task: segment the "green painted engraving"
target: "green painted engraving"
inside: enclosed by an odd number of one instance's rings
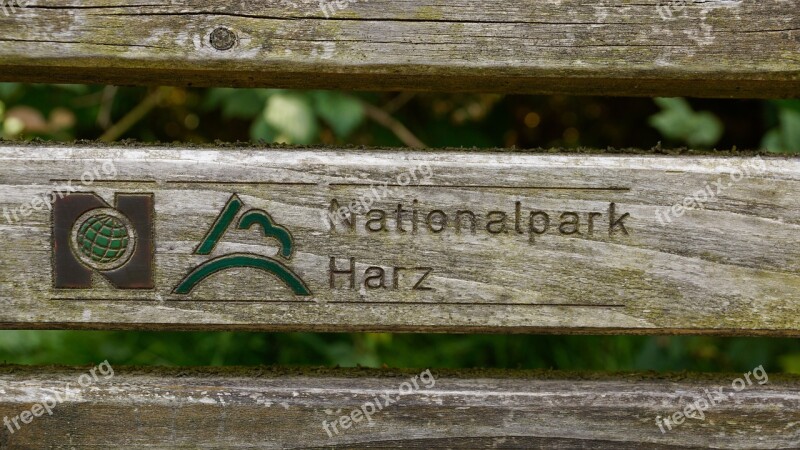
[[[298,296],[311,296],[311,292],[299,276],[282,263],[269,257],[255,254],[243,253],[234,253],[209,260],[196,267],[178,284],[172,293],[185,295],[190,293],[197,285],[210,276],[223,270],[237,268],[255,268],[277,276],[283,282]],[[288,229],[274,222],[270,214],[263,210],[257,209],[252,209],[247,211],[240,217],[237,228],[241,230],[247,230],[256,224],[261,226],[263,237],[276,239],[281,246],[278,255],[286,259],[290,259],[294,249],[293,238]],[[243,205],[242,201],[237,195],[233,193],[220,213],[204,239],[194,253],[200,255],[207,255],[211,253],[226,231],[230,228]]]
[[[291,234],[285,227],[275,224],[270,215],[265,211],[261,210],[251,209],[244,214],[241,218],[238,225],[238,229],[249,229],[255,224],[261,225],[264,237],[273,237],[278,240],[281,245],[281,249],[279,254],[286,258],[290,258],[293,252],[293,242]]]
[[[302,280],[286,266],[276,260],[258,255],[237,253],[210,260],[197,267],[175,288],[174,293],[179,294],[188,294],[201,282],[208,277],[222,270],[242,267],[259,269],[275,275],[290,287],[297,296],[308,296],[312,293]]]
[[[195,254],[203,255],[207,255],[211,253],[225,232],[229,227],[240,210],[243,204],[240,198],[234,193],[229,199],[221,212],[215,221],[210,230],[200,245],[195,251]]]
[[[117,261],[124,255],[129,243],[129,232],[125,224],[115,217],[103,213],[89,218],[81,225],[77,234],[78,247],[83,254],[98,263],[108,263]]]

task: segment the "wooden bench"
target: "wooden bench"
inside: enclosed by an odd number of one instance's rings
[[[357,149],[72,144],[0,143],[0,326],[9,329],[66,329],[453,332],[639,334],[800,335],[800,159],[743,152],[666,152],[660,149],[608,152]],[[390,2],[382,0],[323,3],[279,1],[221,4],[182,1],[161,5],[93,0],[78,5],[58,0],[16,7],[1,17],[0,80],[13,81],[355,89],[475,91],[657,96],[796,97],[800,94],[800,14],[786,1],[645,2],[635,4],[619,1]],[[800,379],[766,374],[763,367],[745,373],[705,375],[604,375],[551,372],[237,369],[30,368],[6,365],[0,372],[0,415],[14,420],[0,427],[0,447],[342,447],[657,448],[713,446],[727,448],[787,448],[799,445]]]

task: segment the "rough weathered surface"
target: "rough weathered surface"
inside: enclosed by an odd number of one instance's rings
[[[534,154],[451,151],[429,152],[303,149],[23,146],[0,146],[0,323],[7,328],[88,328],[569,332],[800,334],[800,161],[796,158],[644,155]],[[112,216],[118,203],[132,238],[115,271],[83,256],[81,232],[99,207]],[[334,201],[343,207],[363,197],[371,212],[354,205],[354,228],[329,212]],[[36,198],[63,190],[68,181],[78,191],[55,203],[53,212]],[[686,211],[673,206],[693,197],[701,201]],[[241,267],[224,269],[229,262]]]
[[[347,89],[391,89],[563,93],[606,95],[671,95],[755,97],[797,96],[800,92],[800,17],[798,0],[743,1],[739,0],[680,1],[560,0],[453,1],[449,0],[357,0],[330,2],[325,12],[317,0],[269,0],[253,2],[72,0],[34,1],[0,16],[0,80],[42,82],[297,87],[317,87]]]
[[[14,418],[37,403],[51,402],[52,415],[31,418],[28,424],[0,428],[0,448],[454,448],[543,448],[552,449],[595,448],[796,448],[800,442],[800,382],[795,378],[778,378],[755,369],[748,385],[744,373],[697,376],[659,376],[627,375],[616,378],[554,373],[516,373],[494,374],[442,372],[334,371],[273,370],[268,368],[206,371],[191,369],[152,369],[147,371],[115,368],[113,377],[107,378],[99,370],[97,381],[85,375],[82,388],[78,377],[91,369],[36,369],[5,368],[0,375],[0,416]],[[663,420],[696,402],[700,408],[713,390],[717,404],[709,403],[702,416],[693,412],[678,425],[663,426]],[[371,411],[364,403],[380,401],[380,409],[371,415],[371,424],[352,410]],[[347,414],[359,420],[343,429],[340,418]],[[663,434],[655,420],[662,419]],[[331,423],[339,420],[335,431]]]

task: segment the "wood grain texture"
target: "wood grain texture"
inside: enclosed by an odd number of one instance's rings
[[[256,86],[372,90],[427,90],[589,94],[594,95],[684,95],[710,97],[797,97],[800,93],[800,4],[798,0],[622,1],[538,0],[476,1],[410,0],[346,0],[329,3],[325,13],[317,0],[276,0],[224,3],[190,0],[165,2],[101,0],[32,0],[0,17],[0,81],[227,86]],[[212,46],[212,33],[222,27],[236,34],[230,49],[219,50]],[[218,39],[217,47],[228,48],[224,39]]]
[[[799,335],[800,326],[800,161],[796,158],[644,155],[538,154],[451,151],[419,152],[372,150],[126,147],[0,146],[0,323],[7,328],[84,328],[560,332],[589,333],[706,333]],[[55,227],[49,208],[33,199],[61,190],[70,179],[74,188],[114,206],[115,196],[152,194],[154,202],[153,289],[117,289],[106,271],[89,271],[84,263],[60,267],[52,248],[66,249],[74,240],[59,247],[56,230],[78,230],[81,219]],[[230,254],[264,257],[280,262],[304,283],[312,295],[301,295],[272,273],[250,268],[227,269],[203,280],[187,293],[179,292],[179,284],[201,265]],[[278,255],[282,241],[263,234],[260,224],[244,230],[235,226],[250,210],[263,210],[294,239],[290,256]],[[214,248],[205,254],[197,250],[234,193],[243,205]],[[354,230],[337,217],[327,217],[333,200],[344,206],[360,198],[371,199],[370,213],[356,205]],[[57,286],[53,274],[59,266],[71,281],[81,271],[92,277],[79,290]],[[701,192],[711,193],[699,208],[675,214],[670,208]],[[98,172],[97,181],[83,186],[79,180],[84,174]],[[355,266],[354,274],[331,272],[331,258],[339,272]],[[116,176],[103,174],[111,166]]]
[[[98,372],[98,379],[81,388],[78,378],[89,369],[4,369],[0,379],[0,416],[14,418],[37,403],[63,399],[51,409],[52,414],[34,418],[12,433],[4,425],[0,431],[0,448],[483,448],[540,448],[553,449],[596,448],[714,448],[737,449],[797,448],[800,438],[796,425],[800,420],[800,382],[796,378],[762,377],[763,385],[750,374],[753,383],[737,393],[731,385],[744,374],[659,376],[627,375],[616,378],[554,373],[461,374],[449,371],[423,373],[368,370],[320,372],[297,370],[247,369],[206,371],[194,369],[152,369],[147,371],[115,368],[113,377],[107,379]],[[720,388],[724,391],[716,405],[710,404],[701,419],[698,415],[661,432],[655,418],[670,416]],[[361,417],[358,422],[326,432],[322,426],[378,400],[382,408],[371,415],[372,423]],[[418,375],[416,390],[408,380]],[[386,406],[383,394],[396,401]]]

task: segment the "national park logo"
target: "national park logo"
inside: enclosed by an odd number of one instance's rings
[[[276,257],[288,261],[294,253],[294,240],[288,229],[276,223],[266,211],[258,209],[250,209],[238,216],[244,205],[238,195],[233,194],[223,208],[202,241],[194,251],[194,255],[210,255],[224,235],[236,223],[235,228],[241,230],[251,229],[255,225],[259,225],[264,238],[276,240],[280,246]],[[284,283],[298,296],[310,296],[311,292],[303,280],[280,260],[266,256],[250,253],[232,253],[213,258],[194,268],[173,290],[174,294],[188,294],[205,279],[212,275],[222,271],[237,268],[255,268],[274,275]]]
[[[75,193],[57,199],[54,204],[52,223],[53,245],[53,284],[56,289],[92,289],[92,273],[104,276],[112,286],[119,289],[154,289],[154,194],[116,194],[114,208],[94,193]],[[207,278],[222,271],[238,268],[254,268],[273,275],[281,281],[297,296],[311,296],[311,291],[302,279],[284,263],[294,255],[294,239],[288,229],[276,223],[266,211],[258,209],[243,210],[244,202],[234,193],[226,203],[201,242],[194,250],[193,255],[211,255],[229,229],[248,230],[258,224],[263,238],[278,241],[278,253],[273,257],[252,253],[234,253],[216,256],[191,269],[171,292],[177,295],[188,295]]]
[[[55,288],[68,289],[86,289],[92,287],[92,273],[99,273],[113,286],[120,289],[154,289],[153,264],[154,249],[153,234],[153,222],[154,210],[152,194],[116,194],[114,208],[94,193],[73,193],[64,197],[57,196],[53,206],[52,232],[53,236],[53,283]]]

